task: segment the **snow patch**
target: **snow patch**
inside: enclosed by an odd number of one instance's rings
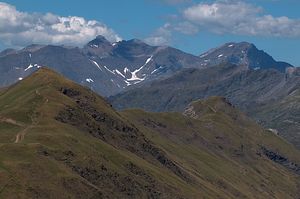
[[[227,46],[229,47],[229,48],[234,46],[235,45],[231,44]]]
[[[18,78],[19,82],[20,81],[24,79],[21,77]]]
[[[39,65],[37,65],[39,64],[34,64],[34,67],[39,68],[43,67]]]
[[[92,43],[91,47],[96,48],[98,48],[100,46],[93,44]]]
[[[113,70],[118,74],[124,78],[126,77],[117,69]]]
[[[26,71],[34,67],[38,68],[38,69],[42,67],[43,66],[41,66],[37,64],[31,64],[25,69],[23,70]],[[20,68],[15,68],[18,69]]]
[[[123,78],[124,78],[124,82],[125,82],[127,86],[131,86],[130,85],[139,83],[144,80],[145,80],[146,76],[144,73],[141,78],[136,74],[139,72],[148,64],[153,60],[153,55],[150,56],[150,57],[146,59],[144,64],[139,68],[135,70],[132,73],[126,66],[123,70],[123,73],[121,72],[117,69],[112,70],[110,69],[106,66],[105,65],[100,67],[100,66],[96,61],[92,60],[89,60],[94,64],[101,70],[102,70],[102,67],[112,74],[120,76]],[[90,83],[93,82],[95,82],[90,78],[89,78],[85,80]],[[120,87],[120,85],[115,83],[113,79],[110,79],[110,81],[119,87]],[[126,76],[129,72],[131,75],[132,76],[128,79],[126,79]],[[160,66],[159,68],[153,71],[152,71],[151,75],[152,74],[158,70],[162,68]]]
[[[23,71],[26,71],[30,69],[31,68],[33,68],[33,65],[31,64]]]
[[[219,58],[223,57],[223,54],[219,54],[221,55],[218,55],[218,59]]]
[[[124,69],[124,74],[126,74],[127,72],[131,72],[130,71],[126,66]]]
[[[86,81],[90,83],[94,82],[94,80],[90,78],[87,78]]]
[[[32,54],[30,52],[29,55],[30,59],[32,56]]]
[[[114,72],[109,69],[104,65],[103,67],[108,71],[113,74],[116,74]]]
[[[144,66],[148,64],[153,58],[153,55],[150,55],[152,56],[148,58],[145,63]]]
[[[270,129],[266,129],[269,131],[275,134],[275,135],[279,135],[279,133],[277,129],[268,128]]]
[[[142,81],[146,78],[141,78],[137,76],[137,74],[136,73],[140,70],[136,70],[130,74],[132,75],[131,78],[127,79],[127,81]]]
[[[128,87],[129,85],[130,87],[131,83],[125,80],[124,81]]]
[[[145,80],[145,77],[141,78],[137,76],[137,73],[141,70],[152,60],[153,56],[152,54],[145,62],[145,64],[138,69],[134,71],[131,73],[132,75],[130,79],[127,79],[127,81],[138,81],[133,84],[135,84]]]
[[[90,60],[91,62],[95,64],[98,68],[99,69],[102,71],[101,67],[99,65],[96,61],[92,60]]]
[[[207,53],[200,55],[200,59],[201,58],[205,57],[209,54]]]
[[[152,74],[163,68],[161,65],[160,67],[152,71],[151,74]]]

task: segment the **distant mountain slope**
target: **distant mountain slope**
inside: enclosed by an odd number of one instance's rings
[[[184,113],[149,113],[139,110],[130,110],[123,112],[117,112],[102,98],[91,91],[65,79],[51,70],[43,68],[35,73],[0,93],[0,198],[150,198],[279,198],[299,198],[299,190],[300,154],[295,148],[271,132],[263,129],[236,109],[223,98],[215,97],[190,104]]]
[[[289,93],[288,95],[280,99],[270,103],[263,104],[255,108],[251,111],[250,115],[256,118],[262,125],[267,126],[274,129],[291,142],[295,144],[299,149],[300,147],[300,92],[300,88],[298,84],[298,88]]]
[[[137,108],[141,108],[150,111],[182,111],[191,101],[217,95],[226,97],[236,106],[248,113],[252,117],[263,123],[265,127],[278,129],[282,135],[291,142],[296,144],[300,147],[299,143],[300,139],[299,129],[299,125],[291,124],[289,128],[279,128],[280,125],[284,126],[285,120],[280,120],[279,117],[283,113],[277,104],[281,103],[285,104],[284,113],[285,114],[295,118],[291,121],[298,121],[298,117],[293,116],[293,112],[299,112],[297,97],[293,98],[293,103],[289,104],[286,99],[290,98],[291,94],[296,92],[300,87],[300,77],[297,72],[298,68],[290,68],[288,73],[282,73],[277,70],[272,69],[264,70],[249,70],[242,66],[238,66],[229,64],[221,64],[221,65],[201,70],[193,69],[189,69],[182,71],[171,77],[161,81],[154,82],[150,85],[128,91],[109,98],[116,109]],[[266,114],[264,114],[265,107],[269,107],[270,111]],[[277,118],[275,123],[273,118]]]
[[[153,81],[169,77],[178,71],[187,68],[205,68],[225,62],[242,65],[246,68],[272,68],[284,71],[290,64],[275,61],[272,57],[262,51],[260,51],[252,44],[244,42],[227,44],[219,48],[211,50],[199,57],[186,53],[174,48],[166,46],[151,46],[137,39],[122,41],[115,43],[111,43],[102,36],[98,36],[93,40],[87,43],[83,48],[64,46],[42,45],[31,45],[21,50],[7,49],[0,53],[0,87],[11,85],[32,73],[42,66],[46,66],[53,69],[74,81],[90,88],[99,94],[106,96],[110,96]]]
[[[131,107],[138,107],[150,111],[169,111],[171,110],[182,111],[191,101],[215,95],[225,96],[231,101],[242,108],[252,104],[256,104],[274,100],[287,96],[291,92],[299,87],[300,81],[298,75],[289,75],[273,69],[263,70],[249,70],[244,68],[244,66],[240,66],[229,64],[220,64],[220,65],[201,70],[195,69],[187,69],[179,72],[169,78],[160,81],[156,81],[151,84],[119,94],[110,98],[114,106],[119,109],[123,109]]]

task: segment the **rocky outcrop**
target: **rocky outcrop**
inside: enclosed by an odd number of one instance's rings
[[[290,170],[299,175],[300,175],[300,165],[297,164],[291,161],[286,157],[283,156],[278,153],[267,148],[262,146],[261,149],[262,153],[269,159],[274,162]]]

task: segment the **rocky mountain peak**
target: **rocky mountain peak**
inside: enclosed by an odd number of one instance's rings
[[[105,36],[99,35],[97,37],[89,42],[88,43],[87,45],[93,47],[100,47],[105,46],[109,46],[113,45],[104,37]]]
[[[254,44],[246,42],[238,42],[240,43],[231,42],[225,44],[221,46],[210,50],[205,53],[201,54],[200,57],[202,60],[201,66],[211,66],[226,62],[234,64],[239,65],[247,66],[248,69],[253,69],[253,70],[273,68],[278,70],[284,73],[287,67],[293,67],[289,63],[275,61],[271,56],[262,50],[257,49],[257,48]]]
[[[106,56],[110,53],[113,48],[113,46],[104,36],[98,35],[97,37],[86,44],[83,49],[83,52],[89,56],[100,57]]]

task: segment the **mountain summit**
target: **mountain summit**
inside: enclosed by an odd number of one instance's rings
[[[226,62],[247,67],[249,69],[264,69],[273,68],[285,73],[286,68],[293,66],[285,62],[281,62],[275,61],[272,57],[262,50],[258,50],[255,45],[247,42],[242,42],[238,43],[230,42],[232,43],[227,43],[217,48],[215,48],[199,56],[202,60],[202,65],[207,66],[207,65],[211,66]]]
[[[112,50],[113,46],[106,38],[100,35],[93,40],[89,42],[84,46],[83,51],[89,55],[87,56],[99,56],[103,57],[104,56],[108,56],[109,52]]]

